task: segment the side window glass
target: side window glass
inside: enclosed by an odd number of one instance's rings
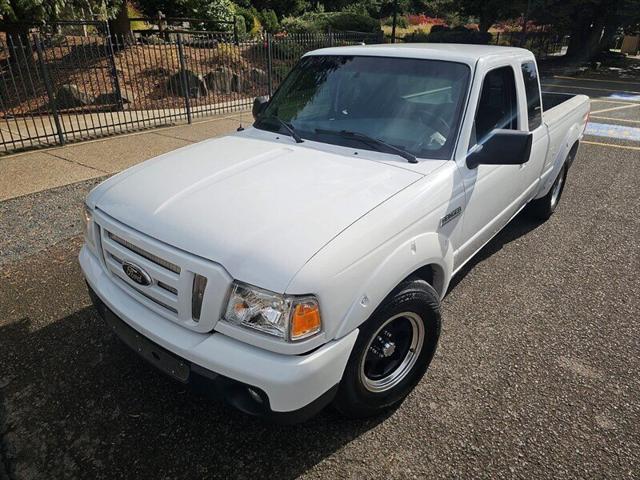
[[[527,62],[522,64],[522,71],[526,93],[527,103],[529,130],[533,131],[541,125],[541,103],[537,70],[534,62]]]
[[[476,143],[472,139],[471,148],[477,143],[483,143],[494,129],[517,129],[517,102],[514,72],[511,67],[502,67],[491,71],[485,76],[474,124]]]

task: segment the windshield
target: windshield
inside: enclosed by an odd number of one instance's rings
[[[331,132],[357,132],[382,141],[420,157],[443,159],[450,158],[457,132],[470,73],[469,66],[452,62],[419,59],[358,56],[307,56],[299,62],[282,84],[254,126],[259,129],[288,133],[278,118],[294,129],[300,137],[323,142],[375,150],[375,145],[359,142],[357,137],[331,134]]]

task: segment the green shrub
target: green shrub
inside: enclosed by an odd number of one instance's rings
[[[427,33],[423,31],[414,32],[405,36],[404,38],[406,42],[446,43],[486,44],[488,43],[491,38],[491,33],[469,30],[463,27],[463,30],[461,29],[450,30],[450,29],[431,31],[431,33]]]
[[[397,28],[408,28],[409,24],[407,19],[406,16],[398,16],[397,19],[397,23],[396,21]],[[392,27],[393,25],[393,17],[391,16],[392,17],[387,17],[384,21],[384,25],[387,26]]]
[[[269,33],[277,33],[280,28],[276,14],[274,10],[270,9],[260,11],[260,20],[265,31]]]
[[[228,31],[232,30],[232,26],[227,23],[226,22],[233,22],[234,13],[234,6],[230,0],[210,0],[203,5],[204,11],[204,16],[207,21],[208,28],[212,30],[216,29],[222,31]],[[224,22],[226,23],[217,23],[219,22]]]
[[[273,57],[276,59],[282,59],[287,60],[292,59],[296,60],[305,53],[305,47],[298,42],[289,40],[285,38],[273,40],[271,46]]]
[[[379,21],[368,16],[350,12],[337,12],[329,14],[328,21],[329,25],[335,30],[342,31],[351,31],[376,33],[380,31],[380,25]]]
[[[238,36],[238,39],[243,40],[247,38],[247,32],[245,20],[243,17],[239,15],[235,17],[235,21],[236,25],[235,30]]]
[[[255,14],[251,9],[236,5],[235,10],[237,16],[241,18],[244,23],[244,28],[246,32],[250,32],[253,27]]]
[[[380,29],[379,21],[368,16],[346,11],[344,12],[330,12],[326,13],[308,12],[299,17],[300,22],[297,26],[302,26],[303,24],[309,25],[307,31],[316,31],[326,32],[330,29],[337,31],[352,31],[378,33]]]
[[[284,17],[281,22],[281,28],[288,33],[296,34],[311,33],[319,33],[323,30],[317,26],[317,24],[307,21],[299,17]]]

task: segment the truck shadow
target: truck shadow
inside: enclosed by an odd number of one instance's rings
[[[520,212],[517,216],[486,245],[451,279],[447,292],[448,295],[465,277],[475,266],[482,262],[501,250],[507,244],[523,236],[539,227],[543,222],[537,221],[527,216],[524,212]]]
[[[383,421],[385,417],[357,421],[345,419],[329,408],[306,423],[290,426],[272,424],[236,411],[162,375],[120,342],[98,315],[89,302],[76,261],[63,252],[60,271],[53,274],[27,273],[19,283],[31,286],[31,291],[22,297],[20,284],[3,291],[0,301],[15,306],[4,310],[8,317],[0,328],[0,451],[9,468],[33,473],[32,478],[196,478],[209,477],[294,479]],[[520,214],[472,260],[451,282],[451,291],[474,266],[539,225]]]
[[[10,434],[4,451],[18,453],[7,459],[11,468],[28,468],[46,478],[89,478],[93,476],[117,478],[295,478],[352,440],[380,423],[384,418],[361,421],[348,420],[329,409],[304,424],[289,426],[272,424],[238,412],[160,374],[121,342],[102,321],[92,307],[87,307],[35,331],[33,323],[29,317],[0,328],[0,407],[4,406],[5,428]]]

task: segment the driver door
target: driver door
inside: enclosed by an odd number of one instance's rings
[[[456,269],[460,268],[468,259],[491,239],[512,217],[520,206],[518,199],[518,183],[516,179],[522,167],[521,165],[479,165],[471,169],[463,159],[459,164],[465,188],[466,206],[464,215],[463,242],[455,258]],[[523,122],[519,111],[518,92],[516,85],[516,67],[510,63],[489,66],[484,76],[470,135],[467,152],[485,141],[495,128],[518,130]]]

